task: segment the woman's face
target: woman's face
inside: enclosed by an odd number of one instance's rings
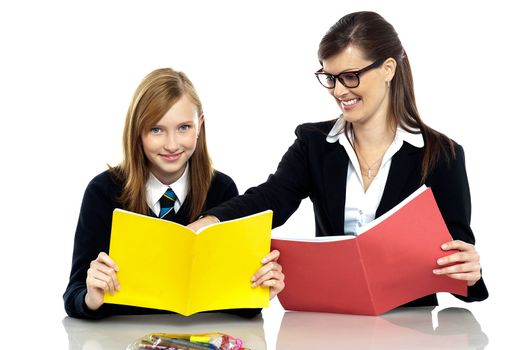
[[[386,81],[391,81],[394,71],[391,72],[394,61],[392,59],[385,62],[378,67],[370,69],[359,74],[359,86],[352,88],[345,87],[338,79],[333,89],[329,89],[329,93],[334,97],[343,114],[343,116],[348,122],[352,122],[356,126],[369,124],[373,121],[382,122],[387,119],[387,115],[389,103],[389,89]],[[352,72],[357,71],[372,64],[374,62],[364,58],[362,51],[358,48],[349,46],[341,52],[327,59],[322,61],[324,72],[337,75],[343,72]]]
[[[197,137],[203,121],[203,115],[199,116],[197,108],[186,95],[183,95],[152,128],[143,131],[141,136],[144,152],[148,160],[150,170],[158,180],[165,184],[171,184],[180,178],[184,171],[187,163],[195,150],[197,142]]]

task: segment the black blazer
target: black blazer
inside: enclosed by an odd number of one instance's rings
[[[315,217],[316,236],[342,235],[344,231],[344,213],[347,173],[349,158],[345,150],[338,142],[330,143],[325,140],[336,120],[325,122],[304,124],[296,128],[297,138],[282,158],[275,173],[271,175],[265,183],[249,189],[246,193],[206,212],[217,217],[222,221],[231,219],[269,209],[273,210],[273,228],[282,225],[297,209],[301,201],[308,196],[312,200]],[[453,238],[474,244],[475,240],[470,224],[471,208],[470,195],[462,146],[455,143],[456,158],[448,163],[445,159],[441,159],[425,181],[426,185],[431,188],[444,219]],[[421,186],[420,175],[423,149],[404,143],[401,149],[393,156],[385,188],[376,215],[378,217],[392,208]],[[482,279],[473,286],[468,288],[468,298],[456,296],[466,301],[484,300],[489,295]],[[438,305],[435,294],[413,302],[408,305]]]
[[[88,309],[83,300],[87,292],[86,279],[90,263],[102,251],[108,253],[111,233],[112,212],[116,208],[123,208],[117,199],[123,189],[123,184],[109,171],[105,171],[94,178],[88,185],[85,191],[78,222],[74,242],[74,247],[70,279],[66,290],[63,296],[65,309],[69,316],[80,318],[97,319],[112,315],[135,314],[169,313],[165,311],[123,305],[109,304],[104,304],[97,310],[93,311]],[[205,202],[205,209],[213,207],[233,197],[238,195],[237,187],[230,177],[220,172],[215,171]],[[185,200],[176,215],[175,221],[186,226],[189,222],[189,201]],[[259,313],[261,309],[234,309],[223,311],[247,317],[252,317]]]

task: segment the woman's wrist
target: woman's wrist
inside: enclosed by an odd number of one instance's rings
[[[199,228],[203,228],[211,225],[219,223],[220,221],[216,216],[210,215],[206,215],[197,221],[198,225],[199,223]]]
[[[218,223],[221,221],[215,216],[211,215],[207,215],[206,217],[205,215],[203,219],[206,219],[208,224],[213,224]]]
[[[187,227],[196,232],[203,228],[213,224],[219,223],[220,221],[218,218],[212,215],[206,215],[201,217],[196,221],[188,225]]]

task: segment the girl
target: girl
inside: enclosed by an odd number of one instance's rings
[[[164,311],[103,303],[104,292],[114,293],[120,289],[117,276],[118,266],[108,255],[113,209],[120,208],[146,215],[156,216],[185,225],[198,218],[202,212],[238,195],[237,187],[230,177],[213,169],[206,144],[204,116],[200,100],[192,84],[185,74],[167,68],[155,70],[144,78],[135,93],[127,113],[123,137],[124,158],[121,164],[98,175],[89,183],[84,195],[75,237],[72,266],[69,283],[63,297],[67,314],[74,317],[95,319],[117,314],[165,313]],[[271,287],[271,297],[276,294],[272,292],[273,285],[282,283],[281,267],[270,257],[263,260],[268,263],[258,273],[258,283]],[[240,315],[251,316],[259,313],[261,309],[241,309],[229,311]]]

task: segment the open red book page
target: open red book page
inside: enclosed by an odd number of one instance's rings
[[[435,263],[438,258],[453,253],[440,250],[441,244],[451,240],[451,237],[434,199],[431,189],[427,189],[401,207],[393,214],[361,235],[357,239],[362,255],[362,260],[367,276],[375,307],[375,314],[381,314],[391,309],[421,297],[438,292],[449,292],[467,296],[467,285],[465,281],[459,281],[443,275],[439,276],[432,273],[432,269],[440,267]]]
[[[424,187],[417,191],[399,206],[369,225],[369,229],[356,238],[342,236],[314,238],[302,240],[272,239],[272,247],[281,251],[279,260],[286,277],[286,288],[277,296],[286,310],[316,311],[373,315],[378,315],[412,300],[437,292],[450,292],[462,295],[467,295],[467,286],[465,281],[458,281],[445,276],[433,275],[432,270],[437,267],[436,259],[452,253],[440,250],[440,245],[451,238],[430,189]]]
[[[279,262],[282,266],[286,276],[286,287],[278,296],[281,303],[287,310],[332,312],[337,313],[370,314],[374,312],[372,302],[365,279],[363,267],[357,251],[356,239],[347,236],[346,240],[317,242],[278,240],[272,240],[272,247],[281,251]]]

